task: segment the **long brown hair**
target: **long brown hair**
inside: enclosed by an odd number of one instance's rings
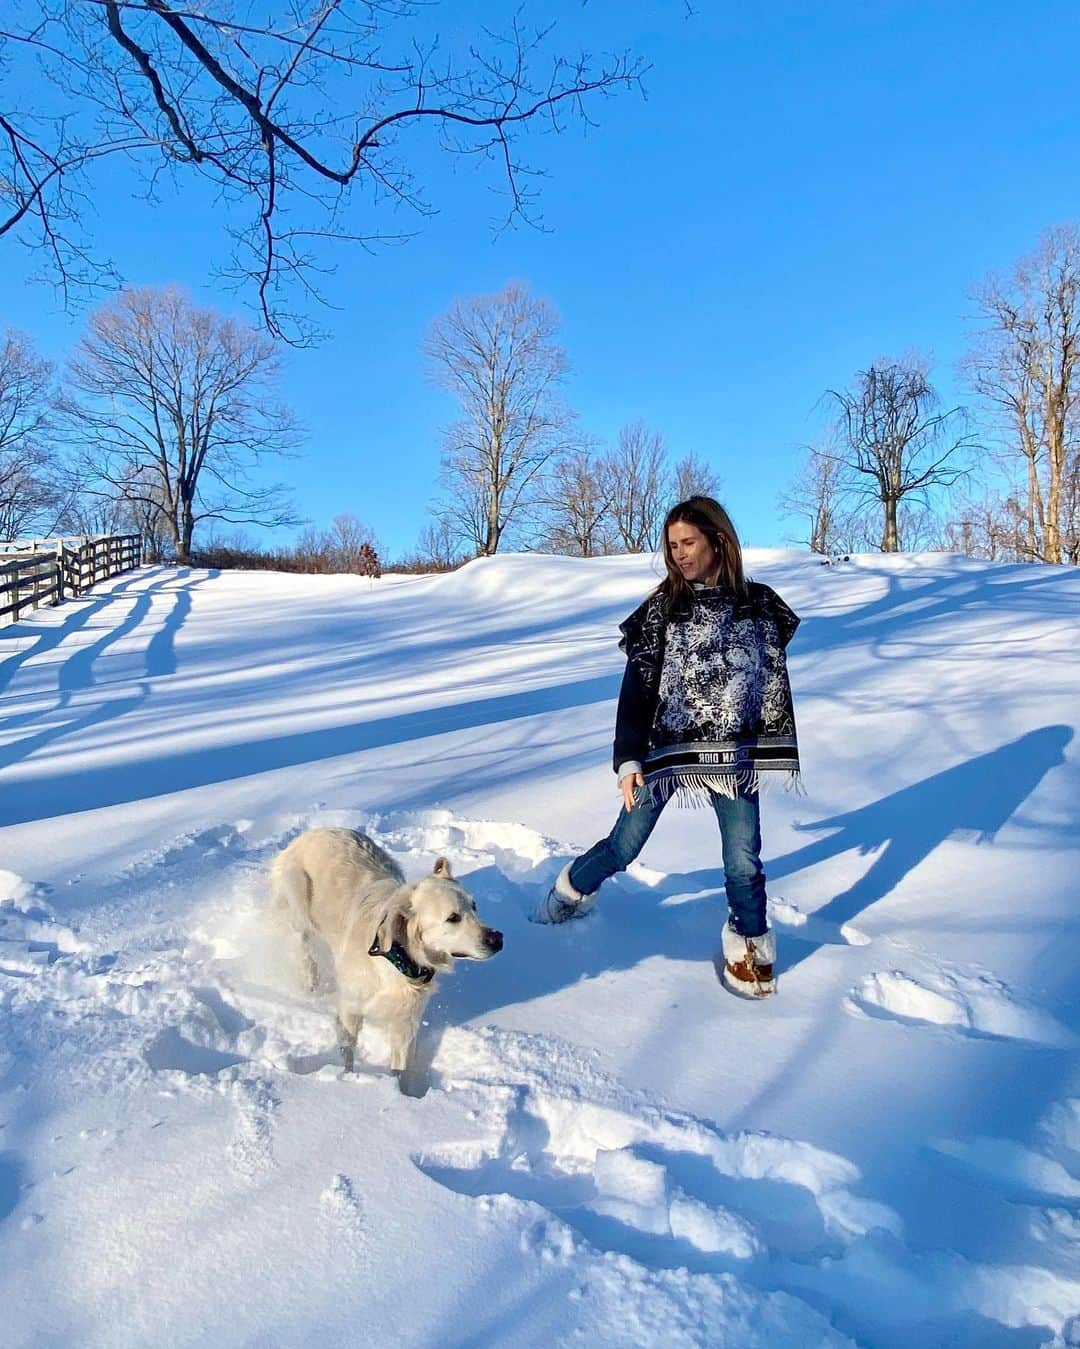
[[[693,496],[671,507],[664,521],[662,535],[662,550],[667,574],[657,591],[665,595],[669,612],[677,607],[692,602],[693,591],[673,559],[668,533],[669,527],[677,522],[693,525],[705,535],[716,552],[719,560],[717,583],[744,595],[746,588],[741,547],[735,527],[725,509],[713,497]]]

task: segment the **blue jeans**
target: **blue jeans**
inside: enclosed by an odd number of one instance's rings
[[[720,829],[729,919],[732,929],[746,937],[760,936],[767,930],[765,877],[760,858],[760,817],[758,792],[742,795],[733,799],[711,791],[710,798]],[[609,836],[597,843],[572,864],[569,874],[570,884],[581,894],[592,894],[610,876],[625,869],[640,853],[659,818],[666,802],[655,802],[644,788],[638,788],[633,809],[628,811],[623,807]]]

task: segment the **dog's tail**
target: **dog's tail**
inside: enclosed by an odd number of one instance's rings
[[[271,904],[274,915],[301,934],[310,930],[312,926],[311,911],[311,883],[307,872],[298,859],[291,855],[288,849],[276,857],[271,867]]]

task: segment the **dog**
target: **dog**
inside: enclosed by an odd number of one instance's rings
[[[345,1071],[352,1073],[358,1032],[365,1019],[380,1029],[389,1043],[391,1069],[405,1078],[410,1069],[419,1026],[438,973],[451,972],[455,958],[487,960],[503,949],[503,934],[480,922],[473,899],[453,877],[447,859],[439,857],[431,875],[409,884],[397,863],[364,833],[343,828],[316,828],[303,833],[278,854],[271,865],[271,903],[299,940],[299,951],[308,991],[315,990],[319,974],[316,936],[321,937],[331,953],[337,992],[337,1030]]]

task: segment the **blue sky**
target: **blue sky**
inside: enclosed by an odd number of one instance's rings
[[[949,402],[966,399],[954,368],[971,340],[971,288],[990,268],[1005,268],[1049,226],[1080,218],[1080,127],[1075,114],[1079,12],[1066,3],[706,3],[688,18],[681,0],[565,0],[531,12],[558,19],[561,48],[632,48],[651,63],[646,100],[627,94],[593,108],[597,126],[530,138],[526,158],[548,174],[541,199],[546,232],[520,228],[492,236],[498,178],[468,162],[447,163],[427,144],[416,161],[438,215],[378,222],[421,231],[410,243],[375,253],[342,252],[330,287],[337,309],[320,315],[332,336],[315,350],[288,352],[284,392],[310,433],[304,458],[281,465],[302,513],[318,525],[347,508],[368,522],[391,555],[413,545],[436,490],[441,428],[455,415],[451,402],[427,382],[420,347],[426,328],[456,297],[496,290],[511,279],[526,282],[558,308],[573,372],[566,391],[586,430],[607,440],[637,417],[662,431],[676,454],[693,449],[715,467],[744,543],[782,544],[792,529],[775,504],[821,424],[820,395],[878,356],[920,350],[933,356],[938,387]],[[133,200],[133,181],[113,173],[95,190],[95,235],[134,284],[181,282],[200,298],[236,312],[239,301],[208,278],[222,247],[205,194],[191,188],[153,208]],[[62,315],[49,288],[30,285],[24,252],[0,239],[0,322],[23,329],[54,359],[74,344],[82,319]],[[513,7],[459,0],[442,7],[442,21],[462,32]]]

